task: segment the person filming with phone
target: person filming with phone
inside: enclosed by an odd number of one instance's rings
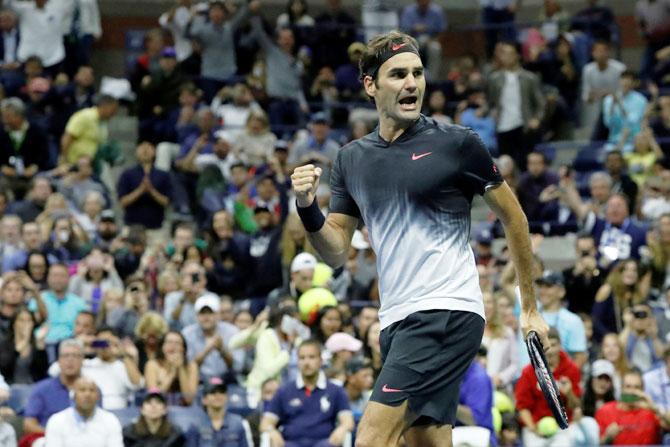
[[[208,291],[204,267],[197,262],[187,261],[183,265],[180,271],[180,281],[181,289],[166,295],[163,315],[172,330],[179,330],[197,322],[195,307],[194,306],[197,299],[203,296],[211,296],[218,299],[218,296]]]
[[[649,371],[657,366],[661,361],[663,353],[663,344],[659,338],[657,323],[648,304],[639,303],[623,311],[624,328],[619,335],[620,340],[624,348],[629,365],[635,367],[643,373]]]
[[[594,414],[600,428],[600,439],[601,445],[655,445],[661,442],[660,436],[661,428],[668,429],[668,424],[666,418],[662,417],[661,411],[655,404],[649,395],[643,391],[643,379],[639,371],[633,370],[626,373],[623,378],[622,392],[619,400],[606,403]]]

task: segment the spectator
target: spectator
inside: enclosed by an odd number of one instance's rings
[[[515,16],[519,6],[517,0],[504,0],[500,1],[488,0],[480,0],[480,5],[482,8],[482,23],[485,29],[486,47],[486,53],[489,57],[493,56],[496,43],[502,41],[516,41]]]
[[[371,365],[367,361],[356,358],[352,358],[346,365],[346,379],[343,386],[347,394],[349,400],[355,423],[357,424],[360,420],[371,395],[372,387],[374,383],[373,372]]]
[[[587,6],[573,15],[570,27],[571,31],[580,31],[587,34],[591,39],[596,40],[611,41],[617,31],[617,26],[614,13],[610,7],[605,5],[598,5],[601,0],[587,0]]]
[[[140,141],[147,141],[156,144],[170,139],[174,131],[169,128],[172,123],[172,115],[179,107],[180,87],[187,81],[177,64],[176,53],[174,47],[165,47],[161,52],[158,69],[145,76],[141,82],[138,100],[138,115],[140,119],[139,136]]]
[[[600,171],[596,171],[589,176],[589,192],[590,198],[586,202],[594,213],[601,218],[605,216],[606,206],[608,200],[612,192],[613,183],[612,179],[608,173]]]
[[[202,49],[201,84],[206,102],[209,103],[218,91],[236,74],[237,70],[234,42],[234,33],[247,18],[250,12],[256,13],[260,7],[260,2],[256,1],[241,6],[232,18],[227,21],[227,7],[221,0],[210,3],[208,15],[210,20],[206,21],[199,17],[192,20],[189,24],[186,32],[189,37],[196,40]]]
[[[215,212],[212,218],[212,235],[208,245],[209,258],[214,262],[213,269],[209,269],[207,273],[207,281],[213,291],[217,293],[225,293],[238,298],[246,287],[248,271],[247,267],[249,252],[249,238],[241,232],[234,230],[234,223],[233,216],[225,210]]]
[[[342,0],[327,0],[325,11],[315,18],[316,25],[315,30],[314,42],[312,46],[313,52],[313,65],[317,68],[327,65],[333,67],[337,67],[347,62],[347,51],[349,47],[354,41],[356,33],[356,21],[342,6]]]
[[[23,428],[25,434],[43,433],[48,421],[52,415],[70,407],[70,392],[74,390],[76,381],[80,378],[83,359],[83,347],[79,342],[71,339],[60,342],[58,356],[58,364],[60,372],[57,377],[47,378],[35,384],[29,397],[24,412]]]
[[[486,366],[487,371],[493,382],[493,386],[497,389],[501,388],[506,389],[511,386],[514,379],[518,376],[520,369],[520,364],[517,339],[515,334],[510,328],[503,325],[502,319],[494,296],[490,293],[484,293],[484,305],[485,315],[487,323],[485,327],[482,341],[482,345],[487,348],[488,353],[487,357]]]
[[[50,181],[46,177],[38,176],[32,180],[29,191],[25,199],[25,200],[12,203],[9,210],[20,217],[23,222],[35,221],[37,217],[44,209],[47,199],[53,192]]]
[[[289,29],[285,28],[278,30],[276,43],[271,40],[262,27],[260,17],[252,17],[251,22],[255,38],[265,53],[265,66],[272,69],[271,75],[267,71],[266,84],[266,92],[270,99],[269,112],[269,118],[271,125],[281,129],[285,126],[300,126],[304,123],[303,115],[309,111],[302,85],[303,68],[294,55],[295,45],[295,38],[293,32]]]
[[[497,133],[498,145],[500,154],[510,154],[521,171],[525,171],[526,161],[526,156],[539,140],[539,133],[545,107],[545,100],[540,89],[540,83],[535,75],[523,69],[519,62],[520,55],[514,43],[502,42],[497,45],[497,52],[501,68],[490,75],[488,97],[492,108],[497,111]]]
[[[566,293],[565,297],[568,303],[568,310],[576,314],[583,313],[591,315],[595,299],[596,294],[603,282],[605,274],[598,269],[596,257],[596,247],[592,235],[581,233],[577,237],[575,243],[576,260],[574,266],[568,268],[563,271],[563,276]]]
[[[313,17],[309,15],[307,0],[288,0],[286,7],[286,11],[277,17],[276,26],[277,30],[284,28],[291,28],[296,38],[296,42],[299,47],[306,44],[310,43],[314,30],[315,21]]]
[[[475,360],[471,364],[465,373],[460,387],[459,396],[459,400],[456,412],[456,418],[459,423],[466,426],[477,426],[487,428],[490,432],[490,445],[495,446],[496,442],[495,431],[493,427],[493,419],[491,409],[494,405],[493,401],[494,395],[494,388],[490,377],[487,375],[486,370],[479,362]]]
[[[9,98],[0,102],[0,110],[4,127],[0,132],[0,166],[3,176],[3,186],[10,189],[18,200],[22,199],[27,191],[31,180],[36,174],[49,168],[49,149],[46,133],[36,126],[31,125],[26,118],[25,106],[19,98]]]
[[[326,372],[328,378],[343,387],[346,380],[346,364],[355,357],[362,348],[362,342],[346,332],[336,332],[327,339],[324,345],[326,350],[324,357],[326,357],[328,366]]]
[[[496,136],[496,126],[495,119],[491,112],[487,99],[485,90],[480,86],[473,86],[467,92],[467,100],[460,103],[458,109],[460,112],[457,116],[456,121],[463,126],[472,128],[478,135],[489,151],[493,155],[498,155],[498,144]]]
[[[609,135],[606,146],[607,150],[617,149],[625,153],[632,152],[634,138],[640,131],[648,103],[647,99],[640,93],[634,90],[637,84],[637,76],[634,72],[627,70],[620,75],[619,89],[615,92],[608,94],[603,100],[603,122],[609,131]]]
[[[23,63],[31,56],[38,56],[48,71],[54,76],[60,71],[61,65],[65,57],[65,51],[63,43],[63,35],[62,24],[67,13],[59,3],[46,0],[36,0],[32,2],[28,2],[13,0],[8,0],[3,6],[11,8],[17,14],[19,21],[19,31],[21,38],[18,45],[18,60]]]
[[[334,306],[324,306],[319,309],[313,324],[314,330],[314,338],[324,345],[329,337],[342,330],[343,320],[342,314],[338,308]]]
[[[123,289],[123,283],[114,267],[114,260],[111,255],[97,248],[93,248],[87,257],[79,264],[77,274],[70,280],[68,292],[84,299],[88,307],[96,314],[99,308],[102,297],[105,291],[112,288]]]
[[[651,118],[649,124],[663,151],[666,160],[670,160],[670,95],[661,95],[657,100],[660,110],[658,114],[655,118]]]
[[[225,88],[220,91],[212,101],[211,108],[223,123],[223,129],[230,131],[232,136],[235,136],[242,132],[247,123],[248,118],[251,112],[262,110],[254,98],[250,88],[246,83],[238,82],[231,88]],[[229,99],[229,102],[223,102]]]
[[[618,90],[620,77],[622,73],[626,70],[626,66],[622,63],[614,59],[610,59],[610,43],[605,40],[597,40],[593,45],[591,52],[593,61],[585,65],[582,71],[582,80],[581,97],[585,107],[583,114],[584,118],[583,124],[585,128],[593,129],[597,122],[602,111],[601,107],[602,101],[606,96],[614,93]]]
[[[324,181],[328,182],[330,170],[337,157],[340,147],[338,143],[329,137],[330,129],[330,122],[324,112],[318,112],[313,115],[310,121],[310,134],[306,141],[295,145],[290,152],[288,162],[292,167],[312,163],[322,167]]]
[[[112,326],[119,337],[125,337],[132,338],[139,320],[149,310],[149,293],[143,277],[134,277],[128,278],[123,299],[124,304],[122,308],[118,308],[111,312],[110,318],[112,321]]]
[[[140,415],[136,422],[130,424],[123,428],[123,439],[125,447],[184,447],[186,440],[180,429],[169,421],[167,415],[168,411],[167,404],[165,397],[160,391],[151,389],[144,396],[140,410]]]
[[[85,301],[80,297],[68,292],[69,277],[67,265],[57,263],[50,265],[47,278],[49,289],[42,293],[42,297],[47,308],[48,317],[47,322],[49,329],[46,338],[47,344],[55,344],[62,340],[67,339],[73,336],[74,326],[77,316],[81,311],[89,309]]]
[[[280,289],[276,289],[269,294],[268,298],[269,304],[274,304],[280,299],[286,296],[290,296],[297,300],[302,293],[313,287],[312,284],[314,273],[317,263],[317,259],[310,253],[303,252],[296,255],[291,262],[290,267],[290,278],[288,284]]]
[[[663,159],[664,155],[659,145],[656,141],[653,132],[649,126],[645,124],[634,138],[632,151],[624,154],[624,158],[628,167],[628,171],[632,180],[636,182],[640,190],[643,190],[645,185],[649,179],[655,175],[654,171],[657,163]]]
[[[655,55],[657,52],[670,44],[670,29],[667,27],[670,20],[670,14],[667,1],[645,0],[637,0],[635,7],[635,15],[641,32],[646,42],[647,46],[641,62],[641,78],[645,80],[650,78],[655,64],[657,61]]]
[[[59,85],[55,86],[55,98],[51,98],[55,103],[60,105],[64,112],[61,118],[60,113],[53,119],[58,123],[56,127],[59,135],[62,134],[66,124],[72,114],[82,109],[95,106],[94,96],[96,92],[95,87],[95,73],[93,67],[89,65],[83,65],[77,68],[76,73],[71,81],[63,86]]]
[[[211,296],[218,300],[218,297],[207,290],[207,281],[203,267],[197,263],[192,261],[188,261],[183,264],[180,273],[180,290],[168,294],[165,298],[165,304],[163,313],[164,317],[168,322],[171,328],[181,329],[189,325],[197,323],[196,312],[194,306],[198,298],[205,296]]]
[[[233,351],[229,348],[231,337],[237,333],[238,329],[228,322],[220,321],[219,314],[221,307],[221,300],[213,295],[205,295],[196,300],[194,307],[198,322],[185,327],[182,331],[188,347],[189,359],[197,364],[202,381],[206,382],[210,377],[226,377],[234,380],[234,373],[241,370],[243,362],[242,351],[237,350]]]
[[[600,443],[610,445],[654,445],[660,442],[659,436],[661,425],[658,410],[649,396],[643,392],[643,382],[641,374],[635,371],[630,371],[624,375],[623,380],[622,396],[620,400],[607,403],[598,410],[595,417],[600,427]]]
[[[95,192],[101,195],[103,201],[101,205],[103,209],[106,204],[105,196],[107,191],[101,182],[92,177],[94,173],[93,166],[93,160],[87,156],[82,156],[77,161],[72,172],[62,177],[58,184],[58,191],[66,197],[66,199],[78,207],[85,204],[86,197],[91,192]],[[88,224],[93,225],[89,218]]]
[[[368,328],[363,339],[364,345],[364,354],[367,359],[369,359],[373,368],[375,379],[378,377],[382,364],[382,360],[381,349],[379,340],[381,329],[379,321],[374,321]]]
[[[541,232],[543,223],[554,221],[558,219],[558,204],[556,200],[548,200],[546,193],[548,187],[557,185],[559,181],[558,175],[548,168],[548,162],[545,153],[535,151],[528,154],[527,159],[527,163],[528,171],[522,174],[519,181],[517,194],[520,203],[529,221],[531,232]]]
[[[13,319],[8,337],[0,342],[0,373],[11,384],[31,384],[39,381],[47,377],[48,360],[45,348],[46,326],[41,326],[38,331],[34,315],[27,308],[20,308]]]
[[[516,407],[519,412],[519,418],[524,427],[522,431],[523,444],[527,446],[562,445],[575,445],[576,436],[579,431],[578,421],[573,420],[574,410],[579,409],[581,393],[580,378],[581,374],[577,366],[561,348],[561,343],[557,329],[551,328],[549,334],[550,346],[547,352],[547,359],[550,370],[560,388],[560,399],[565,405],[569,421],[573,427],[567,430],[559,431],[550,438],[544,438],[538,432],[538,423],[542,418],[553,415],[552,414],[537,384],[537,380],[532,365],[528,365],[524,368],[515,388]],[[597,437],[597,431],[590,422],[583,426],[591,437]]]
[[[86,310],[80,312],[77,316],[75,321],[74,338],[83,346],[85,358],[94,358],[96,354],[92,346],[92,343],[95,338],[96,328],[96,314]]]
[[[616,374],[614,366],[611,362],[603,359],[595,361],[591,366],[591,372],[590,376],[586,382],[584,393],[582,400],[582,409],[585,416],[594,417],[596,412],[605,404],[616,400],[615,394],[614,381]]]
[[[47,424],[45,436],[47,447],[85,447],[89,446],[110,447],[123,447],[122,428],[116,416],[111,413],[96,406],[98,400],[100,396],[96,383],[89,379],[79,378],[74,385],[74,406],[53,415]],[[85,431],[80,427],[85,422]]]
[[[364,97],[359,71],[359,63],[365,50],[365,45],[360,42],[353,42],[347,49],[347,53],[349,58],[349,62],[337,66],[335,74],[335,86],[338,92],[338,96],[341,101],[355,101]],[[368,132],[363,133],[363,135],[367,134]]]
[[[192,0],[176,0],[170,9],[159,17],[159,23],[162,28],[167,30],[171,33],[175,46],[176,58],[178,62],[182,62],[190,57],[193,51],[191,41],[186,35],[187,27],[191,19],[194,6]]]
[[[2,254],[3,266],[2,271],[5,272],[19,270],[25,266],[30,252],[41,250],[44,243],[41,234],[39,226],[34,222],[25,222],[21,228],[22,242],[17,250],[14,246],[10,250],[10,246],[5,247]],[[16,221],[13,217],[9,216],[1,221],[3,226],[8,225],[10,233],[10,240],[14,238]]]
[[[17,15],[10,9],[4,9],[0,11],[0,41],[3,43],[0,46],[0,81],[5,88],[6,92],[11,96],[17,92],[21,82],[21,65],[18,59],[18,51],[20,40],[20,36],[17,24]]]
[[[238,447],[249,447],[253,445],[250,428],[248,422],[238,415],[227,411],[226,405],[228,401],[227,388],[226,383],[216,376],[206,382],[203,391],[202,404],[206,412],[210,423],[209,426],[200,426],[192,425],[186,433],[187,447],[233,446]]]
[[[146,32],[144,36],[144,44],[145,52],[136,58],[134,65],[130,71],[129,76],[132,87],[135,92],[139,91],[141,81],[145,76],[158,69],[160,56],[161,52],[165,45],[165,42],[163,30],[155,28]]]
[[[607,153],[605,157],[605,168],[610,177],[612,182],[611,193],[622,193],[626,195],[629,210],[636,210],[636,201],[638,193],[638,189],[637,185],[626,172],[626,163],[622,152],[616,150]]]
[[[47,288],[47,274],[49,266],[49,261],[44,253],[37,251],[31,251],[28,255],[26,263],[22,269],[27,273],[30,278],[36,285],[41,292]]]
[[[145,383],[147,388],[158,388],[161,393],[165,393],[169,404],[174,405],[188,406],[192,403],[197,393],[198,377],[198,367],[194,361],[188,361],[186,341],[179,331],[167,331],[160,343],[160,348],[157,352],[155,359],[147,361],[145,368]]]
[[[0,341],[11,336],[12,323],[18,312],[23,307],[29,305],[32,307],[31,311],[35,310],[35,303],[38,303],[41,310],[36,316],[37,321],[41,322],[46,318],[47,312],[36,287],[23,271],[19,273],[11,272],[2,276],[2,284],[0,287]],[[39,299],[36,301],[31,301],[27,293],[31,293]]]
[[[249,254],[251,258],[250,263],[250,275],[257,279],[249,283],[247,295],[258,300],[252,306],[264,305],[265,299],[270,292],[281,285],[283,281],[281,266],[281,254],[279,248],[282,227],[276,224],[272,213],[267,207],[259,206],[254,209],[254,217],[258,230],[251,236]],[[252,307],[252,312],[257,311]]]
[[[298,362],[300,373],[295,382],[285,383],[276,393],[263,416],[260,426],[261,432],[268,432],[273,445],[302,446],[311,446],[342,445],[346,434],[354,428],[354,423],[346,393],[342,388],[327,381],[324,373],[320,371],[321,355],[319,343],[311,339],[302,343],[298,350]],[[281,427],[282,431],[277,430]]]
[[[658,327],[648,304],[644,303],[639,303],[628,307],[623,312],[624,327],[619,336],[624,348],[628,362],[631,366],[643,373],[647,372],[656,367],[661,361],[663,354],[664,346],[659,338]]]
[[[565,289],[562,277],[560,273],[547,270],[536,281],[539,291],[539,301],[542,306],[542,316],[547,323],[558,331],[561,341],[561,346],[572,358],[575,363],[580,367],[588,360],[587,355],[587,350],[584,326],[579,316],[562,307],[562,301],[565,296]]]
[[[440,35],[445,31],[447,26],[445,17],[441,6],[428,0],[417,0],[415,5],[408,5],[404,7],[400,15],[400,29],[414,37],[419,43],[421,52],[426,54],[427,68],[428,81],[440,81],[443,56],[442,47],[439,40]]]
[[[59,164],[73,165],[82,156],[88,156],[94,160],[99,159],[108,150],[104,149],[109,147],[107,123],[117,112],[119,104],[117,99],[107,95],[101,95],[96,106],[80,110],[72,115],[67,124],[60,142],[61,150],[61,160]],[[97,173],[100,167],[95,166]]]
[[[127,225],[140,224],[150,230],[159,230],[163,223],[165,211],[172,197],[172,184],[168,173],[154,167],[156,149],[151,143],[143,142],[138,145],[135,152],[139,164],[122,172],[117,185],[118,196],[120,205],[125,209],[124,221]]]
[[[144,375],[147,361],[156,359],[161,348],[160,342],[168,331],[168,326],[166,322],[158,312],[148,311],[140,318],[135,327],[134,337],[136,346],[138,350],[138,356],[139,360],[138,365],[140,370]]]

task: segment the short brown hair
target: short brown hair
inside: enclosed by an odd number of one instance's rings
[[[378,35],[370,39],[362,56],[359,63],[360,77],[362,81],[365,76],[372,76],[376,81],[376,71],[379,67],[383,54],[390,49],[392,45],[404,44],[408,44],[415,48],[418,54],[419,45],[415,38],[407,34],[395,30],[387,33]]]

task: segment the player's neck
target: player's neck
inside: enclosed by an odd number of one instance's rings
[[[380,117],[379,135],[385,142],[391,143],[401,136],[405,131],[413,125],[415,121],[398,121],[387,117],[387,118]]]

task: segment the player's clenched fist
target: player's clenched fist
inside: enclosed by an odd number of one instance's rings
[[[292,187],[296,195],[297,203],[299,207],[308,207],[314,200],[320,177],[322,173],[322,169],[311,164],[308,165],[297,167],[291,176]]]

